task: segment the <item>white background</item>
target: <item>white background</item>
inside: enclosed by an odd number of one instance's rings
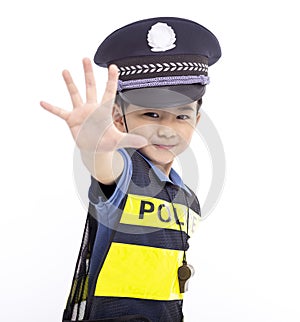
[[[156,16],[179,16],[198,21],[216,34],[222,46],[223,57],[210,71],[211,81],[202,107],[214,123],[222,139],[226,156],[226,181],[221,198],[213,212],[202,224],[191,242],[189,258],[197,272],[190,284],[184,307],[187,322],[247,321],[258,322],[300,321],[299,202],[299,81],[299,25],[297,1],[240,1],[236,0],[184,1],[108,1],[36,1],[2,1],[0,10],[1,50],[0,70],[1,86],[1,230],[0,234],[1,258],[0,321],[53,322],[59,321],[68,295],[85,220],[85,210],[77,193],[73,178],[73,157],[74,145],[68,129],[62,121],[39,107],[39,100],[45,100],[66,108],[71,106],[61,75],[63,68],[71,70],[79,88],[84,89],[81,59],[86,56],[92,58],[98,45],[113,30],[133,21]],[[199,155],[200,188],[199,197],[202,203],[209,184],[208,175],[211,170],[206,152],[203,148],[203,155]],[[106,72],[96,67],[100,97]]]

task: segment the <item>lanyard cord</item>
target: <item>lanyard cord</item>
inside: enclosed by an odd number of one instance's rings
[[[125,108],[123,100],[121,98],[121,102],[120,103],[123,116],[124,123],[125,127],[127,133],[129,133],[126,119],[125,114]]]
[[[176,217],[176,222],[179,226],[181,237],[183,252],[183,259],[182,263],[185,264],[187,264],[185,246],[183,236],[183,231],[181,226],[182,224],[177,216]],[[187,216],[186,220],[187,230],[186,234],[188,235],[189,227],[189,214],[190,216],[189,210],[189,206],[186,194],[183,190],[184,197],[185,195],[185,199],[187,210]],[[166,186],[167,195],[168,193],[169,200],[172,206],[174,214],[176,214],[176,209],[172,201],[172,199],[167,187]],[[184,225],[184,222],[183,224]]]

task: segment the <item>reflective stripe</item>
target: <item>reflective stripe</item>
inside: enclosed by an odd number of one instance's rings
[[[159,300],[175,300],[183,298],[183,294],[180,293],[178,280],[177,269],[181,265],[183,256],[183,251],[164,249],[152,247],[117,243],[113,242],[101,271],[98,277],[94,295],[99,296],[125,297],[146,299]]]
[[[160,199],[147,196],[143,196],[132,194],[128,194],[128,195],[120,223],[142,226],[153,227],[177,230],[180,230],[177,220],[181,221],[181,230],[187,232],[187,206],[179,203],[173,203]],[[194,231],[200,219],[199,215],[195,213],[192,209],[189,209],[189,234]],[[175,213],[173,209],[173,205],[175,209]]]

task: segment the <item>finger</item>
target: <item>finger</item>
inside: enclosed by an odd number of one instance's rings
[[[63,109],[48,103],[43,101],[41,101],[40,104],[44,109],[53,114],[65,120],[68,118],[69,114],[69,112]]]
[[[82,99],[76,86],[74,83],[70,73],[66,70],[65,69],[62,73],[64,80],[71,98],[72,104],[74,108],[81,106],[83,103]]]
[[[96,84],[93,71],[92,66],[90,59],[86,58],[84,58],[83,61],[84,72],[85,76],[86,90],[86,97],[87,103],[97,103],[97,95]]]
[[[118,81],[119,72],[117,66],[115,65],[110,65],[108,69],[108,78],[104,94],[102,98],[101,105],[106,103],[109,102],[114,102],[115,96],[116,96]]]

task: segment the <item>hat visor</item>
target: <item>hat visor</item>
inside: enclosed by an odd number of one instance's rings
[[[138,106],[149,108],[164,108],[180,106],[184,105],[189,104],[198,100],[204,95],[205,91],[205,86],[198,84],[193,84],[189,85],[177,85],[157,87],[139,88],[135,89],[125,90],[119,93],[122,99],[128,103]]]

